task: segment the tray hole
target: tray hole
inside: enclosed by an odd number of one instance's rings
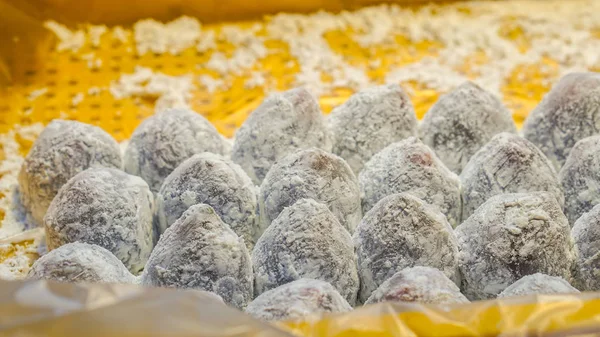
[[[25,73],[26,76],[32,76],[36,74],[36,71],[34,70],[27,70]]]
[[[163,65],[161,64],[157,64],[154,68],[159,70],[162,69],[163,69]]]
[[[113,55],[111,58],[115,61],[119,61],[123,58],[119,55]]]
[[[57,69],[55,68],[50,68],[52,69],[48,69],[47,72],[47,73],[52,75],[57,73]]]
[[[50,81],[45,85],[52,87],[56,86],[56,82],[54,81]]]
[[[49,105],[51,106],[46,106],[45,109],[50,111],[54,111],[57,110],[57,107],[53,105]]]
[[[90,103],[90,108],[95,109],[99,109],[101,108],[101,104],[97,103],[92,103],[91,105]]]
[[[67,83],[72,86],[76,86],[78,83],[78,81],[74,79],[71,80]]]
[[[123,106],[122,103],[118,102],[116,102],[112,104],[113,108],[121,108]]]
[[[177,63],[176,66],[178,68],[185,68],[185,64],[183,63]]]
[[[51,92],[47,92],[45,96],[46,98],[50,99],[55,97],[56,95],[55,93]]]
[[[90,121],[95,122],[99,122],[101,120],[100,116],[96,115],[92,115],[94,116],[91,116]]]
[[[120,72],[121,70],[122,69],[118,66],[115,66],[111,67],[111,70],[115,72]]]

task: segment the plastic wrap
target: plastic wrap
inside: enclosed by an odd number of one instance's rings
[[[223,304],[218,297],[205,292],[189,290],[185,291],[170,289],[146,288],[134,285],[96,284],[83,285],[63,284],[41,281],[13,282],[0,281],[0,336],[55,336],[59,337],[152,336],[201,336],[214,337],[237,336],[284,337],[290,335],[282,330],[252,319],[240,312]]]
[[[481,302],[464,305],[437,307],[409,303],[399,304],[380,304],[359,308],[350,313],[311,318],[301,322],[287,322],[271,325],[255,320],[241,312],[226,306],[212,295],[201,291],[148,288],[135,285],[90,284],[86,285],[60,284],[43,281],[12,282],[0,281],[0,336],[58,336],[62,337],[95,336],[196,336],[201,337],[258,336],[262,337],[289,336],[333,337],[350,336],[497,336],[569,336],[600,333],[600,294],[536,296]]]

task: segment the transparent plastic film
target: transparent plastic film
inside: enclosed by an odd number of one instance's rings
[[[272,324],[261,322],[225,305],[213,295],[200,291],[148,288],[132,285],[96,284],[83,285],[63,284],[44,281],[10,282],[1,281],[0,286],[0,335],[5,336],[105,336],[209,336],[213,337],[246,336],[283,336],[329,337],[354,336],[374,337],[383,336],[532,336],[565,336],[592,335],[600,330],[600,300],[596,294],[536,296],[480,302],[465,305],[439,307],[408,303],[402,304],[379,304],[357,309],[350,313],[311,318],[301,322],[287,322]]]
[[[597,314],[600,303],[597,294],[592,293],[579,295],[542,295],[478,302],[464,305],[432,306],[410,303],[385,303],[364,307],[347,314],[328,317],[314,321],[286,324],[297,334],[305,336],[370,336],[453,336],[574,336],[600,332],[600,319]]]
[[[82,285],[62,284],[43,281],[17,282],[4,282],[0,283],[0,336],[7,336],[137,336],[246,336],[283,337],[292,335],[279,329],[253,319],[234,309],[227,307],[218,297],[206,292],[151,288],[145,288],[133,285],[112,285],[108,284]]]

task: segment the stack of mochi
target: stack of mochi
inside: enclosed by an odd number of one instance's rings
[[[232,145],[201,115],[185,109],[167,109],[147,119],[135,130],[123,156],[113,138],[99,128],[72,121],[53,120],[38,138],[23,165],[19,178],[20,199],[32,220],[45,228],[49,252],[35,262],[28,276],[65,282],[98,282],[139,283],[146,286],[189,288],[218,294],[225,303],[264,320],[298,320],[313,315],[351,311],[353,307],[380,302],[416,302],[441,306],[531,294],[561,294],[600,289],[600,91],[600,74],[576,73],[563,77],[529,116],[520,135],[507,108],[495,97],[473,83],[465,83],[439,98],[419,124],[409,98],[398,85],[386,85],[359,91],[325,118],[315,98],[302,87],[271,95],[250,115],[236,134]]]

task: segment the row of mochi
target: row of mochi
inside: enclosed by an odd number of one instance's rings
[[[563,197],[550,164],[535,146],[514,134],[504,133],[497,134],[469,160],[459,179],[444,166],[433,151],[414,137],[389,145],[369,158],[357,179],[352,173],[353,169],[340,158],[318,149],[296,150],[286,154],[279,148],[294,149],[306,146],[301,138],[319,128],[321,115],[315,100],[303,89],[295,89],[267,99],[250,117],[237,134],[232,153],[232,160],[244,164],[235,153],[251,153],[254,159],[250,163],[263,163],[266,173],[257,199],[251,191],[254,187],[236,165],[223,158],[228,169],[220,170],[203,164],[179,165],[180,159],[189,155],[186,151],[204,146],[215,146],[212,151],[227,154],[228,143],[200,116],[190,111],[170,110],[149,119],[137,129],[126,152],[125,167],[128,172],[138,174],[150,183],[148,176],[159,176],[160,184],[155,206],[151,205],[153,196],[145,191],[135,194],[132,199],[148,201],[141,211],[148,218],[146,210],[154,208],[153,229],[149,232],[143,230],[121,235],[122,241],[141,240],[144,244],[134,243],[132,254],[109,234],[114,227],[123,232],[123,224],[131,219],[131,208],[111,205],[113,198],[99,203],[106,207],[97,214],[76,215],[94,225],[100,224],[98,231],[77,222],[64,226],[47,214],[46,228],[58,237],[71,228],[81,237],[92,236],[103,227],[108,235],[100,234],[96,239],[116,242],[114,250],[134,260],[132,268],[140,270],[150,249],[161,233],[193,204],[208,203],[235,232],[244,238],[249,248],[284,208],[303,198],[312,198],[325,205],[351,233],[363,214],[382,198],[393,193],[408,192],[422,199],[443,213],[454,227],[491,196],[499,193],[544,190],[551,192],[561,205]],[[27,157],[20,176],[21,198],[36,219],[45,212],[42,201],[52,199],[52,193],[65,179],[87,167],[106,166],[119,167],[120,154],[114,151],[116,142],[100,130],[74,122],[58,121],[50,124],[40,137]],[[397,86],[386,86],[360,92],[331,114],[331,124],[342,116],[355,115],[361,111],[368,111],[370,117],[391,109],[377,109],[378,102],[364,97],[382,97],[381,104],[386,105],[391,100],[380,93],[387,90],[401,97],[406,97]],[[427,115],[435,116],[436,107],[461,92],[466,92],[469,104],[476,107],[488,93],[468,83],[442,98]],[[592,202],[594,190],[583,192],[576,188],[577,196]],[[64,200],[75,200],[92,192],[80,190]],[[577,77],[594,78],[592,74],[577,74],[565,78],[559,84]],[[478,122],[481,130],[489,128],[484,118]],[[324,140],[331,136],[326,128],[321,128]],[[269,142],[266,135],[279,137],[279,141]],[[402,106],[409,109],[414,120],[409,101],[405,100]],[[269,158],[261,152],[281,155]],[[111,214],[114,209],[122,211],[118,216]],[[569,179],[583,175],[563,175]],[[305,123],[308,131],[299,131]],[[359,142],[354,148],[360,148],[365,142]],[[579,165],[582,161],[577,158],[572,161]],[[218,158],[205,153],[199,156]],[[87,205],[100,199],[93,197]],[[363,123],[369,123],[370,118],[364,118]],[[371,138],[386,132],[376,132]],[[49,248],[52,236],[48,234]],[[248,165],[241,165],[249,172]],[[421,127],[427,125],[427,117]]]
[[[101,130],[73,122],[55,121],[47,127],[28,155],[19,175],[21,201],[30,214],[30,222],[41,225],[47,208],[61,186],[76,174],[87,168],[99,166],[119,168],[146,181],[153,193],[158,193],[165,179],[183,162],[195,154],[209,152],[229,157],[244,170],[255,185],[260,185],[273,165],[298,149],[319,148],[337,155],[345,161],[360,181],[363,213],[385,194],[405,191],[411,188],[402,183],[404,176],[423,175],[411,180],[420,180],[424,186],[416,186],[416,196],[441,208],[454,227],[464,220],[492,194],[544,190],[555,194],[571,223],[598,202],[599,196],[589,182],[598,182],[600,178],[594,174],[598,160],[592,156],[597,139],[580,146],[579,151],[568,160],[571,150],[579,140],[598,134],[600,128],[594,117],[598,107],[595,98],[600,87],[600,79],[596,73],[573,73],[562,78],[527,119],[523,131],[524,138],[517,138],[515,125],[508,111],[497,98],[469,81],[440,98],[427,113],[419,127],[410,99],[398,85],[389,85],[369,88],[355,94],[326,118],[322,115],[317,102],[306,90],[300,88],[269,96],[248,118],[237,132],[232,147],[207,120],[192,111],[170,110],[148,118],[136,129],[122,158],[116,142]],[[398,156],[392,145],[409,138],[421,136],[412,157]],[[456,192],[461,188],[457,178],[448,171],[461,175],[463,201]],[[432,166],[431,170],[414,171],[411,166]],[[350,215],[348,226],[355,225],[360,216]],[[565,167],[557,185],[555,174],[566,163]],[[424,163],[414,162],[418,156],[424,157]],[[493,138],[503,133],[509,133],[493,142]],[[431,163],[425,159],[433,153]],[[382,183],[373,185],[373,179]]]
[[[574,247],[567,221],[555,199],[545,191],[526,194],[505,194],[494,197],[477,209],[474,215],[454,230],[440,212],[416,197],[405,193],[388,196],[376,204],[361,221],[352,237],[325,205],[305,198],[284,209],[260,238],[250,256],[243,241],[224,223],[210,206],[202,204],[192,206],[161,236],[141,276],[137,280],[111,252],[97,245],[76,242],[63,245],[36,260],[30,272],[30,277],[70,282],[101,282],[140,283],[154,286],[197,289],[216,293],[228,304],[247,311],[256,317],[268,320],[300,318],[313,313],[347,311],[353,306],[388,301],[418,302],[432,304],[464,303],[473,300],[533,294],[572,293],[579,292],[566,281],[584,287],[591,282],[596,282],[595,273],[586,266],[590,258],[582,258]],[[579,220],[573,231],[578,246],[593,246],[598,240],[584,234],[589,227],[598,227],[600,215],[590,212]]]

